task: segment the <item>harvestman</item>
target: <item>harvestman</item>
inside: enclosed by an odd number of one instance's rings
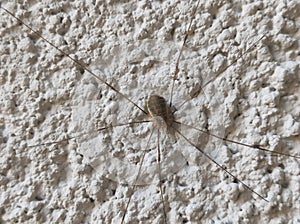
[[[171,86],[170,100],[169,105],[163,97],[156,95],[151,95],[147,102],[147,108],[146,110],[137,105],[135,102],[119,91],[112,85],[102,79],[82,63],[60,49],[55,45],[14,15],[14,14],[1,6],[1,8],[38,36],[66,57],[85,70],[92,76],[124,98],[133,105],[150,118],[157,130],[157,159],[159,174],[159,181],[160,195],[163,208],[163,215],[164,223],[167,223],[167,219],[166,208],[162,186],[161,167],[160,131],[161,129],[170,130],[170,129],[200,152],[218,167],[234,179],[243,185],[244,188],[256,195],[263,200],[267,201],[264,197],[255,191],[236,176],[234,175],[216,161],[208,154],[181,133],[179,129],[175,127],[175,124],[182,125],[203,133],[228,142],[268,152],[276,155],[280,155],[292,157],[300,159],[299,156],[290,155],[285,153],[272,151],[261,147],[258,145],[254,145],[237,142],[233,140],[224,138],[204,130],[176,121],[173,116],[174,112],[171,111],[174,88],[174,84],[177,79],[177,76],[179,72],[179,65],[182,52],[190,32],[191,32],[191,26],[200,2],[199,0],[192,14],[192,18],[185,33],[181,49],[177,58]],[[147,151],[145,149],[140,162],[139,169],[136,176],[135,181],[132,187],[132,192],[128,199],[121,223],[124,223],[128,208],[134,192],[137,186],[137,183],[140,176],[144,158]],[[219,72],[211,79],[207,81],[204,85],[191,95],[191,99],[197,97],[205,87],[236,62],[238,60],[235,60]],[[137,121],[124,124],[120,124],[108,127],[104,127],[98,130],[99,131],[110,129],[117,126],[121,126],[139,123],[144,123],[150,121]],[[266,36],[262,36],[241,55],[243,56],[261,40]],[[60,141],[56,142],[49,142],[40,144],[38,146],[62,142]],[[79,137],[77,136],[62,140],[64,141]],[[153,133],[153,129],[152,131],[148,140],[150,140]],[[186,102],[185,100],[180,107]],[[146,149],[148,148],[148,141]],[[30,147],[35,147],[36,145]]]

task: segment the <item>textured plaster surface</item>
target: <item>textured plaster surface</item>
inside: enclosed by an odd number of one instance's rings
[[[142,172],[125,218],[125,223],[163,223],[163,211],[160,197],[157,158],[157,134],[155,130],[148,146],[147,142],[153,128],[150,123],[120,126],[99,131],[103,127],[136,121],[149,120],[139,109],[39,38],[1,9],[0,44],[1,58],[0,87],[0,223],[120,223],[139,165],[143,151],[147,150]],[[300,93],[299,50],[300,3],[296,1],[225,1],[201,1],[192,24],[191,31],[179,65],[180,70],[174,88],[173,102],[176,120],[230,139],[294,155],[300,155]],[[170,100],[170,87],[178,53],[196,1],[48,1],[1,2],[4,6],[61,49],[86,65],[96,74],[144,109],[148,95],[157,94]],[[164,198],[168,223],[300,223],[300,159],[282,156],[272,156],[264,152],[208,137],[188,127],[180,126],[181,132],[228,170],[270,202],[262,200],[224,172],[178,135],[174,137],[162,132],[160,141]],[[214,79],[197,97],[190,99],[191,93],[210,79]],[[215,78],[228,65],[237,60],[234,64]]]

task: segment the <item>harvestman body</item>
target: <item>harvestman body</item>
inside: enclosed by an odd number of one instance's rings
[[[165,99],[162,97],[157,95],[153,95],[151,96],[150,96],[147,102],[147,108],[152,118],[152,121],[155,127],[159,129],[163,128],[164,129],[170,129],[174,120],[173,113],[172,115],[171,109],[167,104]]]

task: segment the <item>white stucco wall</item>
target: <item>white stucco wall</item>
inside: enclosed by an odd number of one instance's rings
[[[0,161],[0,205],[1,223],[120,223],[138,168],[137,163],[146,147],[152,127],[150,123],[118,127],[100,132],[96,129],[106,126],[147,119],[141,111],[35,35],[1,9],[1,23],[0,32],[1,43],[0,134],[1,152]],[[175,86],[173,99],[176,120],[240,142],[260,145],[267,149],[300,156],[299,43],[300,3],[296,1],[212,1],[201,1],[192,24],[191,32],[179,66],[180,70]],[[172,75],[185,30],[191,18],[197,1],[86,1],[60,2],[48,0],[42,3],[31,1],[20,4],[5,1],[1,4],[61,49],[84,63],[96,74],[143,108],[148,95],[157,94],[169,100]],[[272,156],[261,151],[205,137],[194,130],[181,126],[180,130],[197,145],[269,202],[264,201],[238,184],[224,172],[182,139],[167,139],[164,134],[161,144],[163,185],[168,223],[300,223],[300,159],[282,156]],[[150,141],[150,150],[145,159],[143,172],[126,215],[125,223],[164,223],[159,190],[156,160],[157,152],[157,132]],[[237,62],[211,82],[198,97],[189,101],[189,94],[196,86],[207,82],[238,57]],[[242,55],[251,46],[249,53]],[[189,102],[180,107],[185,100]],[[60,140],[70,138],[69,142]]]

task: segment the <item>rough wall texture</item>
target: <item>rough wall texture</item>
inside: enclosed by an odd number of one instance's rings
[[[151,123],[117,126],[128,122],[148,120],[141,110],[102,83],[26,28],[1,9],[0,41],[1,45],[0,100],[0,154],[0,223],[120,223],[139,165],[144,150],[148,150],[142,172],[125,217],[125,223],[163,223],[162,203],[160,197],[157,158],[157,131],[146,145],[152,129]],[[179,65],[180,70],[174,87],[173,104],[177,110],[175,114],[176,120],[240,142],[259,145],[267,149],[300,156],[300,93],[299,50],[300,3],[296,1],[225,1],[201,1],[193,20],[190,34]],[[2,2],[2,6],[7,8],[61,49],[88,66],[97,75],[144,108],[147,97],[152,94],[158,94],[170,100],[170,87],[177,57],[184,34],[196,5],[196,1],[85,1],[60,2],[50,1]],[[300,223],[300,160],[285,156],[272,156],[268,153],[208,137],[191,128],[181,125],[180,131],[229,171],[270,202],[267,202],[243,187],[241,183],[230,177],[177,134],[176,139],[167,137],[163,132],[160,141],[164,198],[168,223]],[[212,79],[197,97],[190,99],[189,94]],[[102,130],[98,129],[110,125],[118,127]],[[236,60],[225,72],[220,72]]]

